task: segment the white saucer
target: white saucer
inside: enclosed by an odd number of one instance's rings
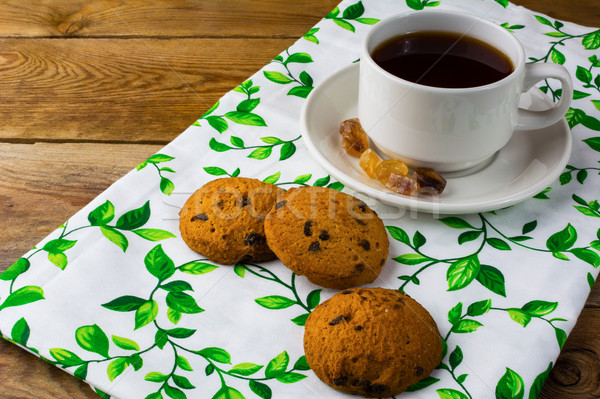
[[[341,146],[341,138],[338,132],[340,121],[357,116],[357,105],[359,64],[353,64],[330,76],[311,92],[302,110],[301,119],[303,138],[311,154],[331,175],[350,188],[388,204],[413,210],[437,214],[455,214],[484,212],[511,206],[534,196],[550,185],[562,173],[571,153],[571,134],[567,123],[564,119],[547,128],[531,131],[517,131],[506,145],[482,168],[467,175],[444,174],[447,184],[445,191],[439,196],[422,195],[404,196],[388,190],[376,180],[368,177],[359,167],[358,159],[347,155]],[[551,104],[550,99],[537,89],[532,89],[521,97],[521,107],[533,110],[547,109]]]

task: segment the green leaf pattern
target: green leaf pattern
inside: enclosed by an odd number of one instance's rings
[[[292,87],[287,91],[287,95],[294,96],[302,98],[306,98],[313,88],[313,78],[305,69],[298,72],[293,72],[292,69],[298,69],[297,65],[312,63],[313,60],[310,54],[303,52],[290,53],[287,49],[283,54],[278,56],[273,59],[272,63],[280,66],[281,71],[263,71],[264,77],[271,82],[283,85],[291,85]]]
[[[143,169],[148,165],[152,165],[155,169],[158,175],[159,179],[159,186],[162,193],[168,196],[171,195],[175,188],[174,182],[164,175],[166,173],[177,173],[172,168],[163,166],[159,166],[159,164],[171,161],[175,158],[168,155],[158,153],[153,155],[136,167],[136,170],[139,171]]]
[[[530,63],[560,63],[570,70],[575,86],[573,103],[565,118],[572,130],[574,155],[558,180],[526,203],[489,213],[432,217],[369,202],[384,220],[391,244],[385,283],[418,299],[430,310],[441,331],[445,356],[433,374],[408,389],[407,397],[480,398],[536,398],[600,269],[600,88],[600,30],[577,26],[518,8],[503,0],[487,0],[475,5],[467,0],[404,0],[398,1],[344,0],[296,43],[222,98],[177,139],[145,161],[0,274],[0,326],[5,338],[95,386],[100,397],[120,396],[134,385],[138,398],[287,398],[304,396],[301,382],[319,384],[302,354],[302,329],[313,308],[336,292],[314,286],[276,262],[265,264],[244,263],[225,268],[198,257],[178,238],[178,212],[185,199],[204,182],[223,177],[253,177],[281,187],[317,186],[352,192],[316,164],[307,153],[297,121],[302,106],[314,87],[340,68],[359,59],[359,43],[372,26],[392,13],[446,6],[471,13],[480,11],[523,41]],[[556,101],[562,94],[553,81],[543,81],[538,88]],[[522,357],[523,346],[536,351],[534,356]]]

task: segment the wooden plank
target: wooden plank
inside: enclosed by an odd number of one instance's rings
[[[129,0],[42,0],[35,1],[5,0],[0,3],[0,36],[17,37],[49,36],[54,37],[158,36],[175,37],[215,37],[232,36],[255,37],[299,37],[335,7],[339,0],[306,0],[300,1],[278,0],[256,0],[250,1],[228,0],[191,0],[157,1]]]
[[[31,354],[6,341],[0,339],[0,373],[2,377],[0,384],[1,395],[3,399],[99,399],[98,395],[94,393],[88,384],[78,380],[64,371],[47,363]]]
[[[536,10],[549,16],[564,21],[568,21],[588,26],[600,27],[600,2],[597,0],[555,1],[557,0],[513,0],[512,3],[523,6],[532,10]]]
[[[82,144],[57,144],[39,143],[37,144],[0,144],[0,243],[0,270],[4,270],[16,260],[114,182],[131,170],[142,161],[160,149],[161,145],[127,145],[86,143]]]
[[[2,76],[2,89],[0,93],[0,139],[37,140],[90,140],[168,143],[197,119],[224,94],[246,79],[292,43],[293,39],[235,39],[118,39],[71,39],[67,40],[45,39],[4,39],[0,51],[0,69]]]
[[[600,276],[596,281],[596,282],[587,300],[586,305],[586,306],[600,308]]]
[[[20,0],[6,0],[0,3],[0,36],[11,37],[31,37],[38,36],[61,37],[150,36],[186,37],[227,36],[262,37],[299,37],[337,5],[338,0],[304,0],[300,2],[281,0],[255,0],[251,2],[234,0],[181,0],[177,1],[105,0],[43,0],[24,2]],[[595,0],[562,1],[542,0],[516,0],[512,2],[545,13],[552,17],[592,26],[600,26],[600,4]]]
[[[575,399],[596,398],[600,397],[600,334],[600,308],[585,308],[582,313],[574,329],[567,340],[563,349],[541,392],[540,399],[570,398]]]

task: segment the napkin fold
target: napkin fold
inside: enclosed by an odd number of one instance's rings
[[[187,248],[178,232],[178,210],[193,191],[216,177],[243,176],[264,180],[286,188],[305,185],[325,186],[351,192],[313,161],[303,144],[299,123],[300,110],[314,86],[359,58],[359,44],[372,25],[395,13],[445,9],[474,14],[507,28],[521,40],[531,63],[551,62],[564,65],[572,75],[576,90],[573,103],[566,117],[573,134],[573,156],[559,180],[525,203],[493,212],[453,216],[425,215],[370,202],[382,217],[390,235],[390,256],[379,279],[370,285],[402,290],[416,299],[434,316],[446,345],[443,361],[431,376],[402,394],[401,398],[505,398],[537,396],[581,310],[599,271],[600,254],[598,162],[600,158],[600,60],[600,31],[558,20],[503,1],[345,0],[285,52],[226,95],[175,140],[127,174],[13,264],[0,277],[0,330],[4,337],[91,384],[102,398],[333,398],[346,396],[327,387],[308,369],[302,348],[303,321],[316,305],[336,293],[295,275],[278,261],[261,264],[216,265]],[[552,80],[539,87],[555,100],[561,94]]]

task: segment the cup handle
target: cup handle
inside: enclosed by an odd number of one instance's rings
[[[562,93],[559,102],[553,105],[550,109],[542,111],[532,111],[519,108],[516,130],[530,130],[543,128],[552,125],[563,117],[569,109],[573,95],[573,89],[571,77],[567,70],[559,64],[543,64],[529,64],[525,65],[525,74],[522,91],[523,93],[529,90],[536,83],[547,78],[556,78],[561,82],[562,88]]]

